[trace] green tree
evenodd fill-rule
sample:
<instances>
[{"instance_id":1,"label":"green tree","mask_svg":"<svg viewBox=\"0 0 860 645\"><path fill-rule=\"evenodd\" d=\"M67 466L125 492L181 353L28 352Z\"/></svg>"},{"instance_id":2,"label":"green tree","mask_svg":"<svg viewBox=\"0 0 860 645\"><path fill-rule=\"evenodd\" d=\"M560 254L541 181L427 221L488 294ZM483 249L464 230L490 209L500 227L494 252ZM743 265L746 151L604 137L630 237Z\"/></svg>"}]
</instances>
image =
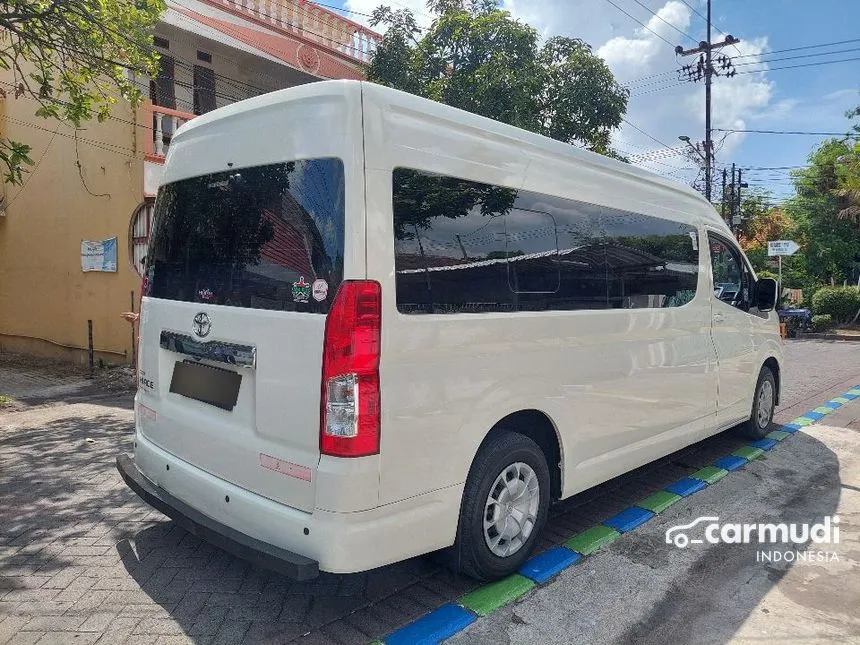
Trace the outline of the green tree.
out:
<instances>
[{"instance_id":1,"label":"green tree","mask_svg":"<svg viewBox=\"0 0 860 645\"><path fill-rule=\"evenodd\" d=\"M787 202L786 211L797 224L798 230L804 241L806 267L810 274L823 283L839 283L855 276L855 260L860 254L860 227L849 217L839 216L844 209L841 204L840 189L846 159L854 155L854 144L848 140L831 139L824 142L809 156L810 167L794 172L796 196Z\"/></svg>"},{"instance_id":2,"label":"green tree","mask_svg":"<svg viewBox=\"0 0 860 645\"><path fill-rule=\"evenodd\" d=\"M133 80L133 74L156 75L159 59L152 47L152 30L166 5L163 0L0 0L0 68L12 72L14 83L1 91L31 98L38 103L36 116L63 120L76 127L93 118L103 121L109 117L112 106L122 97L137 106L142 97ZM32 164L29 155L31 148L25 143L0 138L0 160L5 167L4 180L11 183L21 183L26 165Z\"/></svg>"},{"instance_id":3,"label":"green tree","mask_svg":"<svg viewBox=\"0 0 860 645\"><path fill-rule=\"evenodd\" d=\"M383 6L373 12L371 25L385 24L388 29L367 70L368 80L415 94L569 143L578 143L593 151L618 157L610 148L611 131L620 125L627 106L629 92L619 85L605 63L593 53L589 45L578 39L553 37L540 46L538 31L512 18L508 12L499 9L493 0L430 0L427 8L436 16L428 31L422 35L411 12L406 9L396 10Z\"/></svg>"}]
</instances>

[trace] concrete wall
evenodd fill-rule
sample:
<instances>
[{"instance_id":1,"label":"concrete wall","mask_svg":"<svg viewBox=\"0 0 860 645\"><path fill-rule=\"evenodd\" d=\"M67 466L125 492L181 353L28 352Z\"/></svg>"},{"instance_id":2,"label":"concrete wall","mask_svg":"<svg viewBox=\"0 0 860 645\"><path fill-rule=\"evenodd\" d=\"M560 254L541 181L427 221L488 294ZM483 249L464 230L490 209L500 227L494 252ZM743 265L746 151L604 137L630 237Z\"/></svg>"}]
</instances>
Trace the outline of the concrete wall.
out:
<instances>
[{"instance_id":1,"label":"concrete wall","mask_svg":"<svg viewBox=\"0 0 860 645\"><path fill-rule=\"evenodd\" d=\"M1 102L3 112L0 136L32 145L31 157L38 165L26 175L24 187L5 186L5 216L0 217L0 350L40 354L86 362L87 320L92 320L97 358L113 363L130 361L132 353L132 326L120 318L120 313L129 309L132 291L138 301L140 281L128 263L128 227L132 213L142 198L143 154L139 146L135 112L126 104L117 105L112 119L100 124L93 121L78 133L77 151L72 128L33 116L37 106L33 100L8 94ZM117 273L82 272L80 248L81 240L100 240L116 236L118 243ZM7 83L11 80L7 72L1 72L0 82Z\"/></svg>"}]
</instances>

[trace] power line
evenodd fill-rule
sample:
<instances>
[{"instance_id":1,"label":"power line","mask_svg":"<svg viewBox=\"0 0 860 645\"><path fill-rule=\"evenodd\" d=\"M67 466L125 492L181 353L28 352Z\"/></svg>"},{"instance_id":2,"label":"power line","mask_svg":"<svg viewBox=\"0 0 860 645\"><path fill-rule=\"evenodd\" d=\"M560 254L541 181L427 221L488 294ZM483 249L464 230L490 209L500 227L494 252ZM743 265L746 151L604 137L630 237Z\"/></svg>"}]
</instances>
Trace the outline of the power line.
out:
<instances>
[{"instance_id":1,"label":"power line","mask_svg":"<svg viewBox=\"0 0 860 645\"><path fill-rule=\"evenodd\" d=\"M750 133L765 134L788 135L830 136L844 136L850 138L860 137L860 136L842 132L822 132L800 131L788 131L741 129L725 129L713 128L717 131L732 133Z\"/></svg>"},{"instance_id":2,"label":"power line","mask_svg":"<svg viewBox=\"0 0 860 645\"><path fill-rule=\"evenodd\" d=\"M663 37L633 16L618 5L612 0L605 0L610 4L617 9L648 31L656 36L661 40L674 49L675 45Z\"/></svg>"},{"instance_id":3,"label":"power line","mask_svg":"<svg viewBox=\"0 0 860 645\"><path fill-rule=\"evenodd\" d=\"M776 62L788 60L803 59L814 57L825 56L860 51L860 47L854 47L856 48L851 48L827 52L823 52L778 58L755 61L736 63L735 66L745 66Z\"/></svg>"},{"instance_id":4,"label":"power line","mask_svg":"<svg viewBox=\"0 0 860 645\"><path fill-rule=\"evenodd\" d=\"M680 1L685 5L696 15L707 23L710 23L713 28L714 29L725 37L729 35L711 22L710 22L708 18L701 13L692 6L685 0ZM736 51L737 51L739 56L743 55L740 50L735 43L733 46Z\"/></svg>"},{"instance_id":5,"label":"power line","mask_svg":"<svg viewBox=\"0 0 860 645\"><path fill-rule=\"evenodd\" d=\"M860 42L860 38L856 39L852 39L812 45L775 50L758 54L743 54L736 57L738 58L742 58L754 56L760 56L797 51L833 46L852 43Z\"/></svg>"},{"instance_id":6,"label":"power line","mask_svg":"<svg viewBox=\"0 0 860 645\"><path fill-rule=\"evenodd\" d=\"M800 64L796 65L768 68L756 70L750 70L735 72L738 74L746 74L761 73L780 70L819 66L860 60L860 57L856 57L852 58L842 59L831 61L821 61L814 63Z\"/></svg>"},{"instance_id":7,"label":"power line","mask_svg":"<svg viewBox=\"0 0 860 645\"><path fill-rule=\"evenodd\" d=\"M652 10L640 0L632 0L635 2L662 22L670 27L683 36L687 38L695 43L699 42L694 38L677 27L664 19L657 13Z\"/></svg>"},{"instance_id":8,"label":"power line","mask_svg":"<svg viewBox=\"0 0 860 645\"><path fill-rule=\"evenodd\" d=\"M622 116L622 121L632 127L639 132L659 144L665 148L671 148L671 147L650 134L646 132Z\"/></svg>"}]
</instances>

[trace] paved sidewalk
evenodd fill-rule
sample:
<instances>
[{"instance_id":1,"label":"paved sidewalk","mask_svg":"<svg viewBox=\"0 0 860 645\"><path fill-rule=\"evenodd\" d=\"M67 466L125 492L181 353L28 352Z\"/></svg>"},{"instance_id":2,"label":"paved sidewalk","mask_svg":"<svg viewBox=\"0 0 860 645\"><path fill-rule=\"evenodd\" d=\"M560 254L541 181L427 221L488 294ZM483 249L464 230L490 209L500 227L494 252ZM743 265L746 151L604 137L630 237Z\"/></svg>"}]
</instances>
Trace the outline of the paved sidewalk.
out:
<instances>
[{"instance_id":1,"label":"paved sidewalk","mask_svg":"<svg viewBox=\"0 0 860 645\"><path fill-rule=\"evenodd\" d=\"M362 574L339 576L324 574L311 583L296 583L244 563L191 536L137 499L123 484L113 464L116 453L131 450L133 426L131 399L101 397L88 403L43 406L0 415L0 643L75 643L79 644L262 643L367 643L476 587L475 582L440 569L431 558L419 558ZM642 497L732 449L739 443L726 433L575 497L556 507L542 536L541 548L557 545L574 533L603 520ZM809 400L821 401L840 393L842 384L860 375L860 343L791 342L781 418L790 419L794 405L809 409ZM629 587L624 594L640 593L639 588Z\"/></svg>"}]
</instances>

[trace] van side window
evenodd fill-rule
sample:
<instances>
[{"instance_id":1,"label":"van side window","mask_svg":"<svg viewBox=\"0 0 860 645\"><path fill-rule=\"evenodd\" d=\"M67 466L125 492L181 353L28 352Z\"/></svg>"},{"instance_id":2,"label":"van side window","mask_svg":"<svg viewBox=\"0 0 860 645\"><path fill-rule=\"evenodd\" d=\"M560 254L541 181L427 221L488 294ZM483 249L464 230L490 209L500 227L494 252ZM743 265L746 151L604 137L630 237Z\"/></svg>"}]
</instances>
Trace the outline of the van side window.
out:
<instances>
[{"instance_id":1,"label":"van side window","mask_svg":"<svg viewBox=\"0 0 860 645\"><path fill-rule=\"evenodd\" d=\"M401 168L393 172L393 199L397 304L400 313L461 313L663 307L681 307L695 297L699 260L696 228L686 224L567 199Z\"/></svg>"},{"instance_id":2,"label":"van side window","mask_svg":"<svg viewBox=\"0 0 860 645\"><path fill-rule=\"evenodd\" d=\"M709 233L709 244L711 259L714 295L720 300L745 311L749 310L749 293L751 277L737 250L730 244L719 237Z\"/></svg>"}]
</instances>

